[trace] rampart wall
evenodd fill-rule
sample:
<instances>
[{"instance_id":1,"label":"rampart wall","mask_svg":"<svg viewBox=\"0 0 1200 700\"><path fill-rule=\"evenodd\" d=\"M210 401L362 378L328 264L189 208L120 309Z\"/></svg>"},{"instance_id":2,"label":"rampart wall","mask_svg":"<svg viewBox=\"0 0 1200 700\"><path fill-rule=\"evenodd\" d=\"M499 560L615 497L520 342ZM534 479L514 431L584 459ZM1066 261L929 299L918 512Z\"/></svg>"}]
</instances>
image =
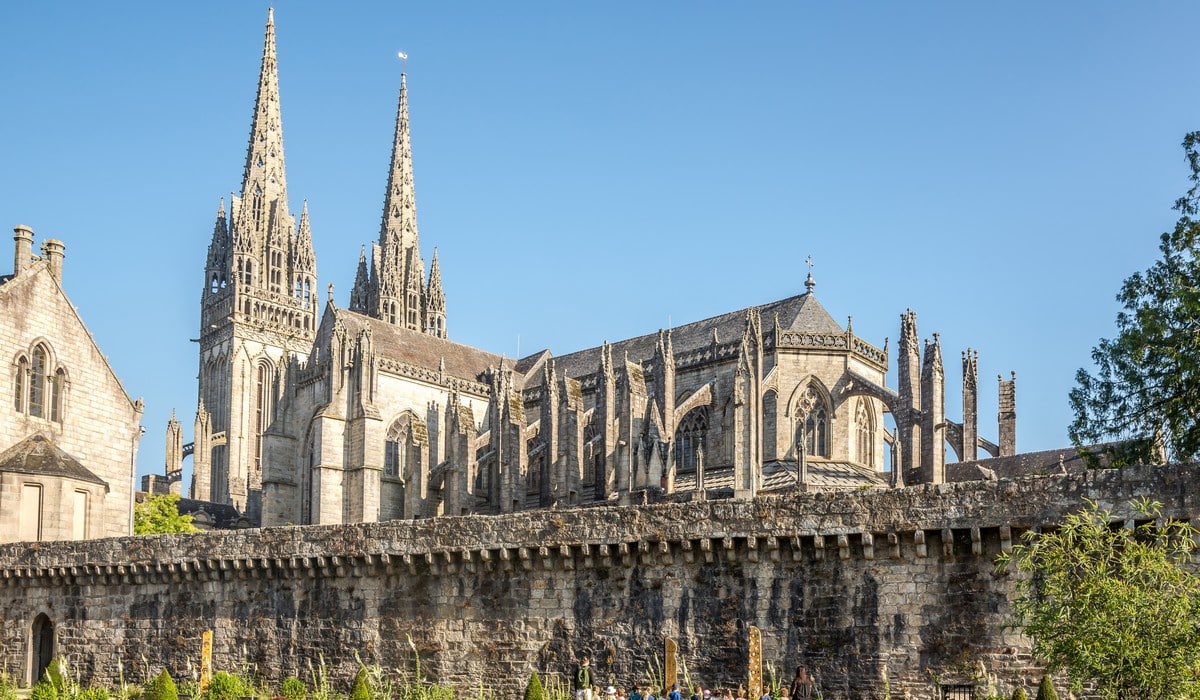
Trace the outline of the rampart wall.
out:
<instances>
[{"instance_id":1,"label":"rampart wall","mask_svg":"<svg viewBox=\"0 0 1200 700\"><path fill-rule=\"evenodd\" d=\"M626 683L644 679L648 659L661 652L664 636L674 637L692 677L708 686L744 682L749 624L762 629L763 657L786 676L800 662L817 672L826 698L881 696L885 674L892 693L934 698L936 681L968 681L982 663L1005 684L1021 682L1031 691L1040 673L1021 634L1007 628L1012 579L995 571L994 559L1026 530L1053 522L1089 497L1125 515L1128 501L1145 495L1162 502L1168 517L1199 517L1198 466L1170 466L851 493L799 494L755 499L534 511L502 516L470 516L339 526L316 526L0 546L0 654L11 672L30 674L33 619L43 613L54 623L55 647L86 680L112 683L121 660L127 676L145 660L182 678L198 665L201 630L214 629L214 665L231 670L249 662L263 678L308 677L308 663L322 657L336 678L348 679L361 659L390 668L413 669L412 639L426 675L465 689L483 683L502 691L500 697L515 696L532 669L565 673L582 650L591 652L598 681Z\"/></svg>"}]
</instances>

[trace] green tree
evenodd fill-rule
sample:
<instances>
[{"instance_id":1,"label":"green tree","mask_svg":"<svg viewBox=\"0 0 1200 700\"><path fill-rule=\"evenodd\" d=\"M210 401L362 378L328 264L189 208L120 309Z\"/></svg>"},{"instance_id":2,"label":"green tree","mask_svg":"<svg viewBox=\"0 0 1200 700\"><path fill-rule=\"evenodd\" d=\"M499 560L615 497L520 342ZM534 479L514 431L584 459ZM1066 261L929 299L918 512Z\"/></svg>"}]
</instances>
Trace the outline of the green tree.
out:
<instances>
[{"instance_id":1,"label":"green tree","mask_svg":"<svg viewBox=\"0 0 1200 700\"><path fill-rule=\"evenodd\" d=\"M1193 461L1200 453L1200 220L1200 131L1187 134L1182 145L1190 168L1190 188L1174 205L1180 216L1173 230L1160 235L1161 258L1145 271L1126 278L1117 297L1123 308L1116 318L1117 334L1113 339L1101 339L1092 352L1096 374L1080 369L1069 398L1075 416L1068 433L1077 447L1113 440L1126 441L1108 452L1114 465L1156 461L1165 449L1172 460Z\"/></svg>"},{"instance_id":2,"label":"green tree","mask_svg":"<svg viewBox=\"0 0 1200 700\"><path fill-rule=\"evenodd\" d=\"M1036 700L1058 700L1058 696L1052 681L1049 675L1044 675L1039 685L1038 692L1036 696Z\"/></svg>"},{"instance_id":3,"label":"green tree","mask_svg":"<svg viewBox=\"0 0 1200 700\"><path fill-rule=\"evenodd\" d=\"M178 510L179 496L174 493L154 496L149 496L142 502L136 504L134 511L134 535L185 533L196 532L197 528L192 523L192 515L181 515Z\"/></svg>"},{"instance_id":4,"label":"green tree","mask_svg":"<svg viewBox=\"0 0 1200 700\"><path fill-rule=\"evenodd\" d=\"M1113 515L1089 500L1080 511L1065 518L1055 530L1026 532L1021 543L998 561L1001 570L1018 570L1014 606L1018 623L1034 641L1033 653L1047 664L1048 671L1066 670L1073 688L1089 683L1100 697L1151 700L1200 696L1200 578L1190 570L1190 554L1195 547L1197 530L1186 522L1168 521L1155 525L1162 506L1145 501L1133 505L1137 514L1151 521L1134 529L1112 526ZM1037 696L1042 698L1047 680Z\"/></svg>"},{"instance_id":5,"label":"green tree","mask_svg":"<svg viewBox=\"0 0 1200 700\"><path fill-rule=\"evenodd\" d=\"M142 700L179 700L178 690L175 682L167 670L163 669L146 687L142 696Z\"/></svg>"},{"instance_id":6,"label":"green tree","mask_svg":"<svg viewBox=\"0 0 1200 700\"><path fill-rule=\"evenodd\" d=\"M350 700L371 700L372 696L368 684L368 674L366 668L360 667L355 677L350 695Z\"/></svg>"},{"instance_id":7,"label":"green tree","mask_svg":"<svg viewBox=\"0 0 1200 700\"><path fill-rule=\"evenodd\" d=\"M532 672L527 684L524 695L524 700L545 700L545 693L541 682L536 670Z\"/></svg>"}]
</instances>

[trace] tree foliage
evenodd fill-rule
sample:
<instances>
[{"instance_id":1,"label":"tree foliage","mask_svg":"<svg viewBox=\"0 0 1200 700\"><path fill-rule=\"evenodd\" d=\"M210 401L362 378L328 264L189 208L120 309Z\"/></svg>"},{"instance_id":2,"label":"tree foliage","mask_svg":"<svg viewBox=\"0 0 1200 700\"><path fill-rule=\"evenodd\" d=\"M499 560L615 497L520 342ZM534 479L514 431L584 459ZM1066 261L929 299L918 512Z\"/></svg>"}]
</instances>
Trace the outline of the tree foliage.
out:
<instances>
[{"instance_id":1,"label":"tree foliage","mask_svg":"<svg viewBox=\"0 0 1200 700\"><path fill-rule=\"evenodd\" d=\"M1133 505L1148 522L1134 529L1111 526L1112 514L1089 500L1080 512L1067 516L1056 530L1025 533L1022 543L1000 559L1001 569L1015 568L1020 574L1014 606L1019 624L1034 641L1033 652L1053 671L1066 670L1073 686L1092 684L1100 697L1149 700L1200 696L1200 579L1191 568L1190 555L1196 545L1197 530L1184 521L1154 522L1161 515L1161 505L1144 501Z\"/></svg>"},{"instance_id":2,"label":"tree foliage","mask_svg":"<svg viewBox=\"0 0 1200 700\"><path fill-rule=\"evenodd\" d=\"M178 502L180 497L176 494L163 494L165 495L149 496L142 502L135 505L134 512L134 535L184 533L196 532L197 528L192 523L192 515L181 515L178 510Z\"/></svg>"},{"instance_id":3,"label":"tree foliage","mask_svg":"<svg viewBox=\"0 0 1200 700\"><path fill-rule=\"evenodd\" d=\"M539 676L535 669L528 680L524 695L524 700L545 700L546 696Z\"/></svg>"},{"instance_id":4,"label":"tree foliage","mask_svg":"<svg viewBox=\"0 0 1200 700\"><path fill-rule=\"evenodd\" d=\"M1164 448L1174 460L1193 461L1200 452L1200 290L1200 152L1200 131L1186 135L1183 146L1190 169L1190 188L1174 205L1180 216L1173 230L1160 235L1161 258L1148 269L1126 278L1117 297L1123 308L1116 318L1117 334L1113 339L1101 339L1092 352L1095 374L1081 368L1076 375L1077 385L1070 393L1070 401L1075 417L1068 434L1077 446L1115 440L1126 441L1111 455L1115 464L1155 461Z\"/></svg>"}]
</instances>

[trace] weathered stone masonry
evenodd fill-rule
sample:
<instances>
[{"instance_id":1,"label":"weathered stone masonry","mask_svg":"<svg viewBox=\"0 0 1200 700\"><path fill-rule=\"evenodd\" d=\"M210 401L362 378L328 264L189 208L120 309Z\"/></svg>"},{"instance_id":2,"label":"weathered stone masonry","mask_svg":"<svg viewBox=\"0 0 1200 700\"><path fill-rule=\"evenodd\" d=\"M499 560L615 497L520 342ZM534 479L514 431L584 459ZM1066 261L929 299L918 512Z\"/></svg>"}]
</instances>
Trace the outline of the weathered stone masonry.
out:
<instances>
[{"instance_id":1,"label":"weathered stone masonry","mask_svg":"<svg viewBox=\"0 0 1200 700\"><path fill-rule=\"evenodd\" d=\"M121 658L125 669L165 666L178 676L197 663L201 630L214 629L216 667L233 668L248 660L264 678L307 677L307 663L323 655L336 677L349 677L356 665L355 654L390 668L412 668L411 636L429 676L466 688L482 678L502 690L516 690L532 668L565 672L577 652L591 651L602 682L642 680L648 659L668 636L676 638L692 677L708 684L736 683L745 677L747 625L763 629L764 659L789 670L802 661L819 673L826 697L868 697L886 674L893 693L908 689L915 698L934 696L932 679L966 678L982 662L1004 682L1033 684L1039 671L1028 656L1028 641L1005 626L1012 578L995 572L993 561L1028 529L1053 522L1088 498L1116 508L1121 518L1130 499L1146 495L1165 503L1167 518L1199 515L1198 466L1171 466L1003 481L955 483L856 493L823 493L639 506L584 508L353 525L288 527L194 534L0 546L0 653L10 670L29 672L33 618L45 613L55 625L55 652L66 656L84 679L112 683Z\"/></svg>"}]
</instances>

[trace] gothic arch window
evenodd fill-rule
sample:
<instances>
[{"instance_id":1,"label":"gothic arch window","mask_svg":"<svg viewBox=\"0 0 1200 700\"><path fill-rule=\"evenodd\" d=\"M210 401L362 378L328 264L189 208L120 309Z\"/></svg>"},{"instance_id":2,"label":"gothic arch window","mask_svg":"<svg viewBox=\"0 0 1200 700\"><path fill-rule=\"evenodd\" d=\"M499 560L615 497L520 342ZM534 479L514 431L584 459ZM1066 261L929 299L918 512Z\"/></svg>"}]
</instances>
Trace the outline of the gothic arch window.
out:
<instances>
[{"instance_id":1,"label":"gothic arch window","mask_svg":"<svg viewBox=\"0 0 1200 700\"><path fill-rule=\"evenodd\" d=\"M832 412L823 393L811 383L800 392L794 415L798 428L798 436L807 456L828 458L830 454L830 419Z\"/></svg>"},{"instance_id":2,"label":"gothic arch window","mask_svg":"<svg viewBox=\"0 0 1200 700\"><path fill-rule=\"evenodd\" d=\"M278 250L272 250L269 256L269 275L270 291L277 293L283 293L283 252Z\"/></svg>"},{"instance_id":3,"label":"gothic arch window","mask_svg":"<svg viewBox=\"0 0 1200 700\"><path fill-rule=\"evenodd\" d=\"M219 280L218 276L215 272L212 277L210 291L211 294L216 294L219 290Z\"/></svg>"},{"instance_id":4,"label":"gothic arch window","mask_svg":"<svg viewBox=\"0 0 1200 700\"><path fill-rule=\"evenodd\" d=\"M253 444L253 453L255 469L262 469L263 445L263 435L270 421L270 413L272 409L272 395L273 367L268 361L262 360L255 364L253 372L253 401L252 418L254 423Z\"/></svg>"},{"instance_id":5,"label":"gothic arch window","mask_svg":"<svg viewBox=\"0 0 1200 700\"><path fill-rule=\"evenodd\" d=\"M33 347L28 394L28 412L30 416L42 417L46 414L47 388L47 372L48 358L46 350L42 345Z\"/></svg>"},{"instance_id":6,"label":"gothic arch window","mask_svg":"<svg viewBox=\"0 0 1200 700\"><path fill-rule=\"evenodd\" d=\"M49 419L55 422L62 422L63 397L64 389L66 385L66 374L64 369L60 367L56 370L54 375L49 381L50 396L49 397Z\"/></svg>"},{"instance_id":7,"label":"gothic arch window","mask_svg":"<svg viewBox=\"0 0 1200 700\"><path fill-rule=\"evenodd\" d=\"M421 452L420 447L424 442L425 425L410 411L406 411L390 425L386 436L384 454L384 476L401 479L405 479L421 468Z\"/></svg>"},{"instance_id":8,"label":"gothic arch window","mask_svg":"<svg viewBox=\"0 0 1200 700\"><path fill-rule=\"evenodd\" d=\"M394 302L389 302L385 304L387 312L386 314L388 323L395 325L397 322L397 304Z\"/></svg>"},{"instance_id":9,"label":"gothic arch window","mask_svg":"<svg viewBox=\"0 0 1200 700\"><path fill-rule=\"evenodd\" d=\"M19 413L24 413L25 411L28 382L29 366L29 361L24 355L18 358L15 366L14 387L14 409Z\"/></svg>"},{"instance_id":10,"label":"gothic arch window","mask_svg":"<svg viewBox=\"0 0 1200 700\"><path fill-rule=\"evenodd\" d=\"M778 392L772 388L763 395L762 406L764 445L764 460L768 461L778 459Z\"/></svg>"},{"instance_id":11,"label":"gothic arch window","mask_svg":"<svg viewBox=\"0 0 1200 700\"><path fill-rule=\"evenodd\" d=\"M874 417L869 409L868 400L860 398L857 403L855 419L856 452L859 463L870 466L875 465L874 452L875 437L874 422Z\"/></svg>"},{"instance_id":12,"label":"gothic arch window","mask_svg":"<svg viewBox=\"0 0 1200 700\"><path fill-rule=\"evenodd\" d=\"M699 456L704 451L709 423L709 414L707 406L699 406L688 412L680 422L675 435L677 472L696 472Z\"/></svg>"}]
</instances>

